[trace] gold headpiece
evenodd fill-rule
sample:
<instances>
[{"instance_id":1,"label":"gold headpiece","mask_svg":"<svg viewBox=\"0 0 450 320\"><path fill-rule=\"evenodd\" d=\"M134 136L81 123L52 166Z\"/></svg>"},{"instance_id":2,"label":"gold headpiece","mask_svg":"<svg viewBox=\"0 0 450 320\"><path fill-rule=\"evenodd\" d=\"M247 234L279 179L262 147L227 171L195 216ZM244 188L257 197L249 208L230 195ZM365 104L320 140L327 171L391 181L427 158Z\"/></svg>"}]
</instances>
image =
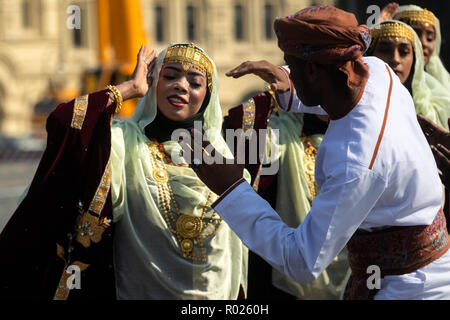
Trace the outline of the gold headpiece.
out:
<instances>
[{"instance_id":1,"label":"gold headpiece","mask_svg":"<svg viewBox=\"0 0 450 320\"><path fill-rule=\"evenodd\" d=\"M424 10L406 10L400 13L399 18L399 20L405 22L409 24L412 22L420 22L431 25L434 27L435 25L435 18L434 14L426 9L422 9Z\"/></svg>"},{"instance_id":2,"label":"gold headpiece","mask_svg":"<svg viewBox=\"0 0 450 320\"><path fill-rule=\"evenodd\" d=\"M414 49L414 45L415 39L414 32L408 27L400 23L386 23L380 25L376 28L373 28L370 30L372 39L373 39L372 43L375 44L376 40L383 38L393 37L394 38L404 38L410 41Z\"/></svg>"},{"instance_id":3,"label":"gold headpiece","mask_svg":"<svg viewBox=\"0 0 450 320\"><path fill-rule=\"evenodd\" d=\"M207 56L192 43L188 45L175 45L168 48L164 59L163 63L181 63L184 70L189 70L189 65L187 64L192 64L201 71L207 74L208 87L211 92L212 86L212 76L214 67L212 63Z\"/></svg>"}]
</instances>

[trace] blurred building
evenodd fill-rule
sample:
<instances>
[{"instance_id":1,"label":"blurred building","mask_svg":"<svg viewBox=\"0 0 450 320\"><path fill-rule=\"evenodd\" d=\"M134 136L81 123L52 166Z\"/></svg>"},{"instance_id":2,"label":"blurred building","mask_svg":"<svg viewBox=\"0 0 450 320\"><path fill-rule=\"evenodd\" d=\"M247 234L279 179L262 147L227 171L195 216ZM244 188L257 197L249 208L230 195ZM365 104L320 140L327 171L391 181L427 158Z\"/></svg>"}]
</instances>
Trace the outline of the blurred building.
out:
<instances>
[{"instance_id":1,"label":"blurred building","mask_svg":"<svg viewBox=\"0 0 450 320\"><path fill-rule=\"evenodd\" d=\"M33 118L42 130L43 122L38 116L45 117L58 102L72 99L83 91L83 74L89 69L94 69L99 67L98 49L97 4L95 0L0 0L0 134L8 136L26 136L33 132ZM222 106L225 110L243 101L263 88L263 82L253 75L237 80L225 77L224 73L245 60L258 60L265 59L276 64L283 63L282 55L276 44L276 38L273 31L273 21L275 17L287 15L312 4L332 4L336 1L282 0L141 0L142 15L150 46L159 51L171 42L189 41L197 44L206 50L215 61L220 75L220 95ZM80 29L71 29L66 25L71 16L70 5L77 5L80 9Z\"/></svg>"}]
</instances>

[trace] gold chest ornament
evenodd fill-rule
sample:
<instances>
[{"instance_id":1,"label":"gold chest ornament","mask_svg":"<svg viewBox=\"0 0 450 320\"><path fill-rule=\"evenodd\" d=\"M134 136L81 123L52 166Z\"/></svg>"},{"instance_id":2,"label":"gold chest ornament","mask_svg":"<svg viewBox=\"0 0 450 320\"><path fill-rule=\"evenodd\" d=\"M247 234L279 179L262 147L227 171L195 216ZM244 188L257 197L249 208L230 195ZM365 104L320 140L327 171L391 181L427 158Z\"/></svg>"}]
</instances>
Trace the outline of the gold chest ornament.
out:
<instances>
[{"instance_id":1,"label":"gold chest ornament","mask_svg":"<svg viewBox=\"0 0 450 320\"><path fill-rule=\"evenodd\" d=\"M201 217L181 213L171 188L165 160L171 165L189 167L185 165L175 165L166 154L161 143L160 145L156 141L148 142L148 146L150 153L150 159L152 167L152 176L156 183L164 219L170 231L176 236L184 258L189 258L196 261L206 262L206 251L204 247L202 239L213 235L218 229L221 223L222 219L214 219L216 214L215 210L208 222L204 223L206 212L210 209L209 205L212 195L211 191L209 194L203 209ZM200 255L196 255L193 251L197 244L200 251ZM207 233L206 229L213 229Z\"/></svg>"}]
</instances>

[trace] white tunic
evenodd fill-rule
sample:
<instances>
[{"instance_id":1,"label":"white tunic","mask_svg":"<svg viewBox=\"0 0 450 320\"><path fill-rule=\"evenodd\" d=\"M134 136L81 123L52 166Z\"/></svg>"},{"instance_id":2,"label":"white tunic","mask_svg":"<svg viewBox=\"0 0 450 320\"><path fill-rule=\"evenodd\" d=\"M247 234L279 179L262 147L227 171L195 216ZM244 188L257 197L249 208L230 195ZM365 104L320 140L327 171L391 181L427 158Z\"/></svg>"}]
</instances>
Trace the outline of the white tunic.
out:
<instances>
[{"instance_id":1,"label":"white tunic","mask_svg":"<svg viewBox=\"0 0 450 320\"><path fill-rule=\"evenodd\" d=\"M370 73L363 95L355 107L345 117L331 121L317 154L315 174L321 193L315 198L311 209L303 223L295 229L286 226L267 202L258 196L246 182L231 187L214 205L215 209L249 248L263 257L273 266L301 284L308 283L317 277L343 248L357 229L369 231L394 226L430 225L441 206L441 183L432 153L418 123L412 98L393 71L388 67L393 80L393 85L386 120L385 115L390 81L387 65L376 57L366 57L364 61ZM439 259L413 273L397 276L384 276L375 299L423 299L450 298L450 250ZM291 111L321 113L320 107L305 107L295 95ZM375 147L380 139L379 148Z\"/></svg>"}]
</instances>

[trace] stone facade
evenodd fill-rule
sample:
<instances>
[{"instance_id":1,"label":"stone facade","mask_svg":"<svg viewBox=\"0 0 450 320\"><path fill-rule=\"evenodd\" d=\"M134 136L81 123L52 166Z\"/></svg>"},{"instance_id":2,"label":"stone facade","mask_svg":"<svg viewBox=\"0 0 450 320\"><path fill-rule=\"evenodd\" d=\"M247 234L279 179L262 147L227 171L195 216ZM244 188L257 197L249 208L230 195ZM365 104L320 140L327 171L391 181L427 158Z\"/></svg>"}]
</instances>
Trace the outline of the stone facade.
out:
<instances>
[{"instance_id":1,"label":"stone facade","mask_svg":"<svg viewBox=\"0 0 450 320\"><path fill-rule=\"evenodd\" d=\"M0 0L0 134L8 136L25 136L33 132L32 121L35 104L49 94L50 88L64 88L68 98L80 91L83 71L98 67L97 9L95 0ZM141 0L145 28L150 41L150 46L159 51L171 42L191 41L204 48L215 61L220 75L220 93L221 103L224 111L263 89L263 82L253 75L236 80L225 77L224 73L245 60L258 60L265 59L276 64L283 63L282 55L276 44L276 38L271 29L273 18L289 14L314 3L331 4L335 1L279 0ZM67 11L68 7L75 4L81 8L81 28L77 34L65 25L70 15Z\"/></svg>"}]
</instances>

